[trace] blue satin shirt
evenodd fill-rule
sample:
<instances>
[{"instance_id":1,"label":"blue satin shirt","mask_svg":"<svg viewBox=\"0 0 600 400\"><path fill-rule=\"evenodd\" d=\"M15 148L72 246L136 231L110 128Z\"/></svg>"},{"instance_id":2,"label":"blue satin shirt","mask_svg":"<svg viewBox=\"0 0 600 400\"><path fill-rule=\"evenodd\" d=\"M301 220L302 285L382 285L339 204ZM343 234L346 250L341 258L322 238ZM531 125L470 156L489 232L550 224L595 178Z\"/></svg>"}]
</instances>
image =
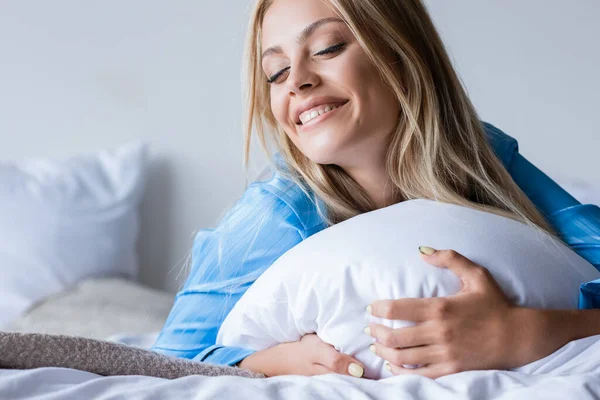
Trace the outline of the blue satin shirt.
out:
<instances>
[{"instance_id":1,"label":"blue satin shirt","mask_svg":"<svg viewBox=\"0 0 600 400\"><path fill-rule=\"evenodd\" d=\"M275 173L271 180L252 183L241 198L221 220L216 229L201 230L193 242L191 271L183 288L176 296L173 308L152 350L163 354L216 364L234 365L252 353L249 349L226 347L215 344L217 333L226 316L248 288L278 257L303 240L326 227L316 210L314 203L292 182ZM485 129L491 145L515 181L554 227L565 243L600 270L600 208L595 205L582 205L547 176L518 153L517 141L492 125L485 123ZM583 284L580 289L580 308L600 308L600 280Z\"/></svg>"}]
</instances>

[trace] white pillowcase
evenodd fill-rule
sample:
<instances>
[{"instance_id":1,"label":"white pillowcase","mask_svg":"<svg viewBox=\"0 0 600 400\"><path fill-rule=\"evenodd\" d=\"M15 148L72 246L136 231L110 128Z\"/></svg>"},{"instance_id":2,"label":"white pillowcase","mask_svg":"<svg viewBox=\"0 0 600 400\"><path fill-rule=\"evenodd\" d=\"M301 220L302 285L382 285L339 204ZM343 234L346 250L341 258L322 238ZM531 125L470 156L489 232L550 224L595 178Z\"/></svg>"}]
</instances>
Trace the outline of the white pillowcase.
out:
<instances>
[{"instance_id":1,"label":"white pillowcase","mask_svg":"<svg viewBox=\"0 0 600 400\"><path fill-rule=\"evenodd\" d=\"M454 249L474 261L488 268L510 299L517 304L535 307L576 309L578 301L578 288L581 283L600 277L600 273L595 268L564 245L537 230L511 219L464 207L425 200L412 200L358 216L319 232L286 252L249 288L224 321L218 334L217 343L229 346L262 350L283 342L297 341L307 333L316 332L322 340L344 353L354 356L366 366L365 377L376 379L392 375L383 367L383 360L369 352L368 347L374 340L362 332L371 321L396 328L412 325L405 321L389 321L368 316L364 308L374 300L444 296L459 292L461 281L449 270L431 266L421 259L417 248L422 245L442 249Z\"/></svg>"},{"instance_id":2,"label":"white pillowcase","mask_svg":"<svg viewBox=\"0 0 600 400\"><path fill-rule=\"evenodd\" d=\"M30 159L18 162L0 162L0 327L5 326L35 302L87 278L112 275L136 277L138 265L136 248L139 226L138 207L143 195L146 178L147 145L140 140L113 150L61 159Z\"/></svg>"}]
</instances>

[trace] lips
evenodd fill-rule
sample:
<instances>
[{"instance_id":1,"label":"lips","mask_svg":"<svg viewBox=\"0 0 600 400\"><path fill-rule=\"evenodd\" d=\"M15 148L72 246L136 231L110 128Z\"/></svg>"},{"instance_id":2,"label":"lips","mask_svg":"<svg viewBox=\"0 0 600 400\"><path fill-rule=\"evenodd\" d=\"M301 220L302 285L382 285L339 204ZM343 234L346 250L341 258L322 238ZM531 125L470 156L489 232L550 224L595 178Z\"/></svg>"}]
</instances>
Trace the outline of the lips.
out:
<instances>
[{"instance_id":1,"label":"lips","mask_svg":"<svg viewBox=\"0 0 600 400\"><path fill-rule=\"evenodd\" d=\"M344 105L344 103L332 103L330 104L317 106L311 109L300 114L299 118L303 126L304 125L320 116L330 112Z\"/></svg>"},{"instance_id":2,"label":"lips","mask_svg":"<svg viewBox=\"0 0 600 400\"><path fill-rule=\"evenodd\" d=\"M300 119L300 115L305 112L320 106L333 105L337 106L346 104L350 100L346 99L332 96L319 96L306 101L298 106L294 111L294 122L298 125L303 125Z\"/></svg>"},{"instance_id":3,"label":"lips","mask_svg":"<svg viewBox=\"0 0 600 400\"><path fill-rule=\"evenodd\" d=\"M327 112L319 115L307 121L302 124L298 125L298 131L302 133L308 133L312 132L319 127L323 123L329 119L334 118L337 113L343 112L342 108L343 109L346 103L345 103Z\"/></svg>"}]
</instances>

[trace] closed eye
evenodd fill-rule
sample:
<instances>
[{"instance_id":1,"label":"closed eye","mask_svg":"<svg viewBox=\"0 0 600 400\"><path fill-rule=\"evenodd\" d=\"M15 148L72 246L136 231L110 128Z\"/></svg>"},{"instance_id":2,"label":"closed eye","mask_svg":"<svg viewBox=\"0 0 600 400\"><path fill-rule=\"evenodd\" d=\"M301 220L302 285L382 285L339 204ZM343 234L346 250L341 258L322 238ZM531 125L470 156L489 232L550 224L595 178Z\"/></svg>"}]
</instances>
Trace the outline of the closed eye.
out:
<instances>
[{"instance_id":1,"label":"closed eye","mask_svg":"<svg viewBox=\"0 0 600 400\"><path fill-rule=\"evenodd\" d=\"M331 46L319 52L315 53L316 57L318 55L322 55L335 53L343 49L346 45L346 43L338 43L338 44Z\"/></svg>"},{"instance_id":2,"label":"closed eye","mask_svg":"<svg viewBox=\"0 0 600 400\"><path fill-rule=\"evenodd\" d=\"M267 82L270 84L274 83L282 74L291 68L292 67L286 67L275 74L268 79Z\"/></svg>"},{"instance_id":3,"label":"closed eye","mask_svg":"<svg viewBox=\"0 0 600 400\"><path fill-rule=\"evenodd\" d=\"M319 56L324 55L333 54L338 52L345 48L347 44L342 42L329 47L314 54L315 56ZM270 84L275 83L280 76L292 67L286 67L270 77L267 81Z\"/></svg>"}]
</instances>

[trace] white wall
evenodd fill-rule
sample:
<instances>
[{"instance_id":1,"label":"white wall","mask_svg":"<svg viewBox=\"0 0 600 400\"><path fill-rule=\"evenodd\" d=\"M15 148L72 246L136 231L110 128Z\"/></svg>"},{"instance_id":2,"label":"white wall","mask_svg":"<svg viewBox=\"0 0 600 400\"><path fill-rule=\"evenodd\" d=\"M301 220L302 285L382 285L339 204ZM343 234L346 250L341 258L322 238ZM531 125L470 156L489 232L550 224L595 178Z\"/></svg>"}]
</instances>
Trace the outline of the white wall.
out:
<instances>
[{"instance_id":1,"label":"white wall","mask_svg":"<svg viewBox=\"0 0 600 400\"><path fill-rule=\"evenodd\" d=\"M6 0L0 6L0 159L17 159L23 156L63 155L116 145L138 137L148 138L153 145L152 174L143 207L143 231L140 243L143 267L142 280L154 286L176 290L176 278L184 262L195 230L213 225L224 208L231 204L243 192L241 121L240 66L249 0L167 2L134 0L125 1L107 0L101 2ZM600 184L595 161L600 142L600 130L595 121L599 105L600 81L595 73L600 63L598 40L600 36L600 2L596 0L559 1L555 0L428 0L428 4L453 56L459 71L482 117L519 139L523 153L552 176L580 177Z\"/></svg>"},{"instance_id":2,"label":"white wall","mask_svg":"<svg viewBox=\"0 0 600 400\"><path fill-rule=\"evenodd\" d=\"M152 285L175 289L174 278L181 269L195 230L212 225L221 211L243 191L241 124L240 68L247 0L237 1L235 7L228 1L183 1L107 0L99 2L70 0L38 1L2 1L0 8L0 158L16 158L26 155L62 155L116 145L137 137L148 138L153 145L154 163L143 210L144 223L140 246L143 268L142 279Z\"/></svg>"},{"instance_id":3,"label":"white wall","mask_svg":"<svg viewBox=\"0 0 600 400\"><path fill-rule=\"evenodd\" d=\"M462 0L458 1L428 0L427 4L448 47L458 70L482 118L491 122L519 140L521 152L552 177L573 176L600 184L600 172L595 161L600 151L600 125L597 120L600 115L600 79L598 75L600 68L600 0Z\"/></svg>"}]
</instances>

